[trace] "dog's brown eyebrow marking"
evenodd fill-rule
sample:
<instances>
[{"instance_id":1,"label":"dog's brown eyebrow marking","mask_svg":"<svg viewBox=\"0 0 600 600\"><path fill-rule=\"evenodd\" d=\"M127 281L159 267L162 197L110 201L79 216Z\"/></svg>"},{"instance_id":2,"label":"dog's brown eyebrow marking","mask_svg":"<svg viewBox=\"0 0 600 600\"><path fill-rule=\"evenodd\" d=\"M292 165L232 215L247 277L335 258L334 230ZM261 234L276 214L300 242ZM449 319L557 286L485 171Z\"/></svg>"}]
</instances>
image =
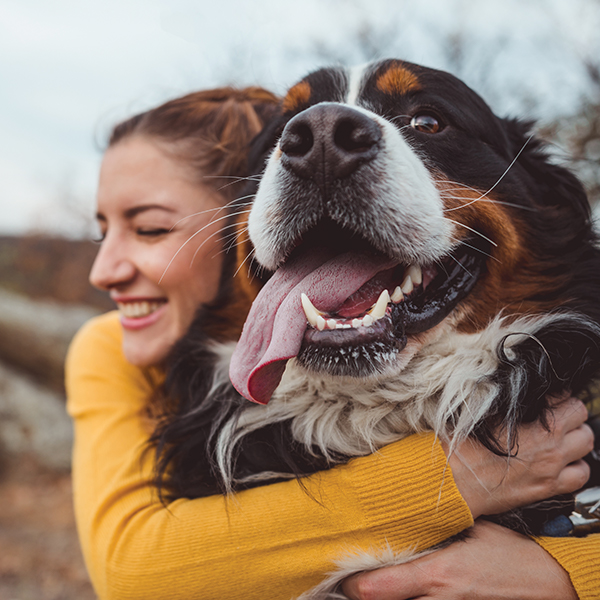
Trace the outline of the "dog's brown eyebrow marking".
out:
<instances>
[{"instance_id":1,"label":"dog's brown eyebrow marking","mask_svg":"<svg viewBox=\"0 0 600 600\"><path fill-rule=\"evenodd\" d=\"M304 104L308 103L311 93L311 85L306 81L301 81L293 86L287 93L282 104L282 108L284 112L291 112L296 110Z\"/></svg>"},{"instance_id":2,"label":"dog's brown eyebrow marking","mask_svg":"<svg viewBox=\"0 0 600 600\"><path fill-rule=\"evenodd\" d=\"M413 73L398 65L393 65L377 79L376 86L380 91L390 94L404 94L410 91L415 91L421 89L417 76Z\"/></svg>"}]
</instances>

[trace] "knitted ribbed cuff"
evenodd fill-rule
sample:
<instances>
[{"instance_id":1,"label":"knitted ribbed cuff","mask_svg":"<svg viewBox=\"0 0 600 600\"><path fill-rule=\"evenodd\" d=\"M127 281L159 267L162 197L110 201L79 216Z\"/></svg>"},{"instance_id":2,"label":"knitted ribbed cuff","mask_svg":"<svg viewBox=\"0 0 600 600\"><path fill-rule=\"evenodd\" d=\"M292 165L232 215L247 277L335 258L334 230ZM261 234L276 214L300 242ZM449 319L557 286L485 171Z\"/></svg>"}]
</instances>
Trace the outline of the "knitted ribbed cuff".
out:
<instances>
[{"instance_id":1,"label":"knitted ribbed cuff","mask_svg":"<svg viewBox=\"0 0 600 600\"><path fill-rule=\"evenodd\" d=\"M593 534L583 538L557 538L545 537L533 539L541 546L567 571L580 600L600 600L600 534Z\"/></svg>"},{"instance_id":2,"label":"knitted ribbed cuff","mask_svg":"<svg viewBox=\"0 0 600 600\"><path fill-rule=\"evenodd\" d=\"M413 435L406 439L383 448L368 462L360 463L360 459L355 460L355 488L373 532L385 537L392 548L406 548L407 539L413 540L413 550L422 550L441 542L472 525L473 519L467 505L461 496L455 484L444 452L432 433Z\"/></svg>"}]
</instances>

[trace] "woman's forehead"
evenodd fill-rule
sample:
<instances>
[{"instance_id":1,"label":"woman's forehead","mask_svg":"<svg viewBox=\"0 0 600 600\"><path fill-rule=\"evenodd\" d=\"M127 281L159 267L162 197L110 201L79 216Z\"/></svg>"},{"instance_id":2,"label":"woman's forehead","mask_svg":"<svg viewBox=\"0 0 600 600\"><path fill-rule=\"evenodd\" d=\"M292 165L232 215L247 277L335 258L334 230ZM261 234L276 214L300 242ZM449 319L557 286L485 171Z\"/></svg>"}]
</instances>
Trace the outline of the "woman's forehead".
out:
<instances>
[{"instance_id":1,"label":"woman's forehead","mask_svg":"<svg viewBox=\"0 0 600 600\"><path fill-rule=\"evenodd\" d=\"M136 137L120 142L106 151L101 167L97 199L99 213L107 211L120 213L130 218L144 211L135 209L139 207L150 207L154 209L186 214L192 211L201 210L204 206L221 204L218 194L212 188L197 181L190 174L190 168L171 154L164 151L159 146L146 138Z\"/></svg>"}]
</instances>

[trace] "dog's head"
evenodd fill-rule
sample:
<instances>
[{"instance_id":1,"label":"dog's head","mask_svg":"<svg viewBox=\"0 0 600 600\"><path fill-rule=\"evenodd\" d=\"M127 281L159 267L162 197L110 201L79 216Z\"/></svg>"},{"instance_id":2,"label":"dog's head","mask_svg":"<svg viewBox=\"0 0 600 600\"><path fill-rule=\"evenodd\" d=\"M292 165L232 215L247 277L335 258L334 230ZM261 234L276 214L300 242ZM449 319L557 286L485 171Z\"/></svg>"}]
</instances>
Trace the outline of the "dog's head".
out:
<instances>
[{"instance_id":1,"label":"dog's head","mask_svg":"<svg viewBox=\"0 0 600 600\"><path fill-rule=\"evenodd\" d=\"M231 378L239 392L256 402L268 402L290 357L307 369L334 376L369 377L402 370L426 343L451 330L477 332L502 312L508 318L569 307L598 321L598 276L590 271L599 267L585 193L576 179L565 170L551 163L529 131L530 124L497 118L479 96L450 74L395 60L385 60L357 70L325 69L313 73L291 88L282 103L282 118L262 135L274 141L247 224L252 247L239 246L240 263L252 252L265 284L253 305L232 363Z\"/></svg>"}]
</instances>

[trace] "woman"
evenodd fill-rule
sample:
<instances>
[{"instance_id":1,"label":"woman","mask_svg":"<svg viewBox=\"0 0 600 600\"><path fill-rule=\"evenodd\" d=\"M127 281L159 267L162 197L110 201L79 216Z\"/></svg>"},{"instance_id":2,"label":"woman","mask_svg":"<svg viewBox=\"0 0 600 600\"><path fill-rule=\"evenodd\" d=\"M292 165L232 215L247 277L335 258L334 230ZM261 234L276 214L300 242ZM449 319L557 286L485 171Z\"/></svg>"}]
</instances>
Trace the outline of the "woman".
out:
<instances>
[{"instance_id":1,"label":"woman","mask_svg":"<svg viewBox=\"0 0 600 600\"><path fill-rule=\"evenodd\" d=\"M155 424L148 403L162 380L162 368L175 341L185 333L199 304L212 300L217 290L223 246L218 224L226 204L239 192L238 178L245 176L245 156L249 142L276 108L277 99L266 91L254 88L240 91L225 89L186 95L124 122L114 129L102 165L98 193L98 218L103 241L91 274L92 284L108 291L117 304L121 316L111 313L89 323L73 341L67 364L67 390L76 433L73 468L75 508L84 556L96 591L101 599L158 598L293 598L319 582L334 565L334 560L349 549L384 547L424 549L472 525L474 518L579 487L587 472L579 459L590 447L581 403L571 399L558 405L552 436L536 423L522 432L519 460L507 464L474 443L461 448L462 461L452 455L448 472L445 453L433 435L416 435L382 449L379 453L307 478L248 490L229 498L178 499L165 506L159 501L154 484L154 453L148 449ZM526 555L543 556L544 568L534 574L536 589L547 592L545 598L578 597L563 567L568 570L582 599L597 573L579 567L582 541L540 542L557 560L528 538L521 538ZM507 570L514 566L513 546L494 530L485 540L485 548L497 542L504 551L499 561ZM352 579L348 593L363 595L364 589ZM547 467L537 469L542 455L550 456ZM583 548L589 554L600 547L597 538L595 546ZM531 578L519 584L524 589L531 587ZM486 597L485 579L479 591Z\"/></svg>"}]
</instances>

